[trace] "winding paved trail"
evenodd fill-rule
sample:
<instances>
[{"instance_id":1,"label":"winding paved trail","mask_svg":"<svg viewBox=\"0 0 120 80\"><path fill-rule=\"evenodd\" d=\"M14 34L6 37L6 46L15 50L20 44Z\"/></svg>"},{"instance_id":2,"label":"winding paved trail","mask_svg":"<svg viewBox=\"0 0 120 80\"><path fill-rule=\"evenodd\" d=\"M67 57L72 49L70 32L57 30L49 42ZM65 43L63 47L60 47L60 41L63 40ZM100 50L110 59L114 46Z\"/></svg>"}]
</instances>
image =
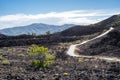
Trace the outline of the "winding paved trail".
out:
<instances>
[{"instance_id":1,"label":"winding paved trail","mask_svg":"<svg viewBox=\"0 0 120 80\"><path fill-rule=\"evenodd\" d=\"M83 41L82 43L71 45L68 50L67 53L69 56L78 57L90 58L99 59L103 60L112 61L120 62L120 59L115 57L111 57L99 56L91 56L79 55L75 54L76 45L77 46L79 46L94 40L99 38L107 34L115 28L112 28L111 26L111 28L102 34L96 37L89 40Z\"/></svg>"}]
</instances>

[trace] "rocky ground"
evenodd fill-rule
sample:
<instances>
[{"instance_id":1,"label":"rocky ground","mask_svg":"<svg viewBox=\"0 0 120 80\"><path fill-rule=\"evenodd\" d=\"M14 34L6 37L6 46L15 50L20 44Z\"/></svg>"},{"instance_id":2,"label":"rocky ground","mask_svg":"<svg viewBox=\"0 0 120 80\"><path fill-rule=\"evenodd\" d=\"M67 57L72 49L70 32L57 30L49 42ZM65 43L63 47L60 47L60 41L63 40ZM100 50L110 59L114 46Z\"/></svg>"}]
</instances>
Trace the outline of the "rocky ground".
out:
<instances>
[{"instance_id":1,"label":"rocky ground","mask_svg":"<svg viewBox=\"0 0 120 80\"><path fill-rule=\"evenodd\" d=\"M82 45L80 46L78 46L78 50L79 48L78 52L81 54L88 55L96 56L94 55L105 56L116 57L120 57L120 29L118 28L115 29L106 35L100 38L90 42Z\"/></svg>"},{"instance_id":2,"label":"rocky ground","mask_svg":"<svg viewBox=\"0 0 120 80\"><path fill-rule=\"evenodd\" d=\"M67 49L69 45L70 44L53 44L49 45L43 45L47 47L48 47L52 54L56 55L56 58L54 64L47 68L43 69L41 68L38 70L35 69L30 66L30 59L28 56L28 46L22 46L6 47L2 47L0 50L0 55L8 60L11 63L4 63L0 62L0 80L119 80L120 78L120 62L112 62L100 60L93 59L81 58L74 58L67 55L66 54Z\"/></svg>"}]
</instances>

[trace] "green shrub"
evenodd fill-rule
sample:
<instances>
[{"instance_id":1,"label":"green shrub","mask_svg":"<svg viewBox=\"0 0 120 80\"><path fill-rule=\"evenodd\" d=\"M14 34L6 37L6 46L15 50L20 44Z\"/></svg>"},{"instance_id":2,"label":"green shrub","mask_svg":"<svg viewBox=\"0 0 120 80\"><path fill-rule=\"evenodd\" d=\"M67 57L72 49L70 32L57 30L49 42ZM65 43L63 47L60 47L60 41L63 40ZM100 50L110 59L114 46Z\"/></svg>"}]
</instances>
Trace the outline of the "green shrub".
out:
<instances>
[{"instance_id":1,"label":"green shrub","mask_svg":"<svg viewBox=\"0 0 120 80\"><path fill-rule=\"evenodd\" d=\"M48 31L47 30L46 35L50 35L51 33L52 32Z\"/></svg>"},{"instance_id":2,"label":"green shrub","mask_svg":"<svg viewBox=\"0 0 120 80\"><path fill-rule=\"evenodd\" d=\"M35 67L39 67L43 64L39 61L41 60L32 60L31 63L32 66Z\"/></svg>"},{"instance_id":3,"label":"green shrub","mask_svg":"<svg viewBox=\"0 0 120 80\"><path fill-rule=\"evenodd\" d=\"M83 57L79 57L81 58L78 58L78 62L84 62L84 58Z\"/></svg>"},{"instance_id":4,"label":"green shrub","mask_svg":"<svg viewBox=\"0 0 120 80\"><path fill-rule=\"evenodd\" d=\"M0 48L0 54L4 53L3 52L2 48L1 50Z\"/></svg>"},{"instance_id":5,"label":"green shrub","mask_svg":"<svg viewBox=\"0 0 120 80\"><path fill-rule=\"evenodd\" d=\"M13 49L9 48L7 51L7 53L12 53L13 51Z\"/></svg>"},{"instance_id":6,"label":"green shrub","mask_svg":"<svg viewBox=\"0 0 120 80\"><path fill-rule=\"evenodd\" d=\"M20 57L24 57L25 55L21 53L17 55Z\"/></svg>"},{"instance_id":7,"label":"green shrub","mask_svg":"<svg viewBox=\"0 0 120 80\"><path fill-rule=\"evenodd\" d=\"M53 64L55 57L53 54L52 56L48 50L49 49L43 46L33 45L29 47L29 56L34 58L35 59L31 61L31 65L34 67L40 68L40 67L44 68L48 67L52 64Z\"/></svg>"},{"instance_id":8,"label":"green shrub","mask_svg":"<svg viewBox=\"0 0 120 80\"><path fill-rule=\"evenodd\" d=\"M36 36L36 32L35 34L33 31L32 36Z\"/></svg>"},{"instance_id":9,"label":"green shrub","mask_svg":"<svg viewBox=\"0 0 120 80\"><path fill-rule=\"evenodd\" d=\"M0 61L4 60L6 59L2 56L0 56Z\"/></svg>"},{"instance_id":10,"label":"green shrub","mask_svg":"<svg viewBox=\"0 0 120 80\"><path fill-rule=\"evenodd\" d=\"M0 56L0 62L4 65L9 65L10 64L9 60L8 60L2 56Z\"/></svg>"},{"instance_id":11,"label":"green shrub","mask_svg":"<svg viewBox=\"0 0 120 80\"><path fill-rule=\"evenodd\" d=\"M67 76L70 75L66 72L65 71L63 75L65 76Z\"/></svg>"},{"instance_id":12,"label":"green shrub","mask_svg":"<svg viewBox=\"0 0 120 80\"><path fill-rule=\"evenodd\" d=\"M6 59L2 61L2 64L5 65L10 65L10 61Z\"/></svg>"}]
</instances>

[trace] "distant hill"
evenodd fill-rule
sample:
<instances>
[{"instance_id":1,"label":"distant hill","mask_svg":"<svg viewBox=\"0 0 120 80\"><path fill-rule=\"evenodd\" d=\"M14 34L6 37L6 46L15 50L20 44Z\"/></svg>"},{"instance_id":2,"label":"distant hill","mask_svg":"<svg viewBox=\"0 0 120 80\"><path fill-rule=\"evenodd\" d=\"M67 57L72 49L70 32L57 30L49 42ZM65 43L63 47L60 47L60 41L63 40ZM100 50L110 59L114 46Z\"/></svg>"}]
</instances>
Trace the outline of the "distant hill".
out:
<instances>
[{"instance_id":1,"label":"distant hill","mask_svg":"<svg viewBox=\"0 0 120 80\"><path fill-rule=\"evenodd\" d=\"M96 26L101 27L111 27L109 26L117 27L115 26L120 25L120 14L116 15L114 15L109 18L102 21L93 25L96 27Z\"/></svg>"},{"instance_id":2,"label":"distant hill","mask_svg":"<svg viewBox=\"0 0 120 80\"><path fill-rule=\"evenodd\" d=\"M92 41L83 45L78 47L79 48L78 52L81 54L88 55L93 55L91 56L95 55L99 56L97 55L105 56L120 57L120 15L115 15L109 18L94 25L96 27L101 27L106 29L106 28L110 27L114 27L114 30L113 30L106 35L98 39Z\"/></svg>"},{"instance_id":3,"label":"distant hill","mask_svg":"<svg viewBox=\"0 0 120 80\"><path fill-rule=\"evenodd\" d=\"M50 33L58 32L62 31L71 27L75 25L73 24L65 24L60 26L56 25L51 25L39 23L35 23L30 25L24 26L15 27L11 28L8 28L0 30L0 33L7 35L12 35L12 36L24 34L29 34L36 33L37 35L42 34L44 34L48 31L52 32Z\"/></svg>"},{"instance_id":4,"label":"distant hill","mask_svg":"<svg viewBox=\"0 0 120 80\"><path fill-rule=\"evenodd\" d=\"M120 25L120 15L115 15L107 19L102 21L95 24L88 25L86 26L78 25L65 30L59 33L59 35L64 36L75 36L88 35L98 32L100 32L106 29L110 29L108 28L112 26L115 27L118 25Z\"/></svg>"},{"instance_id":5,"label":"distant hill","mask_svg":"<svg viewBox=\"0 0 120 80\"><path fill-rule=\"evenodd\" d=\"M6 36L6 35L0 33L0 39L3 38L7 37Z\"/></svg>"}]
</instances>

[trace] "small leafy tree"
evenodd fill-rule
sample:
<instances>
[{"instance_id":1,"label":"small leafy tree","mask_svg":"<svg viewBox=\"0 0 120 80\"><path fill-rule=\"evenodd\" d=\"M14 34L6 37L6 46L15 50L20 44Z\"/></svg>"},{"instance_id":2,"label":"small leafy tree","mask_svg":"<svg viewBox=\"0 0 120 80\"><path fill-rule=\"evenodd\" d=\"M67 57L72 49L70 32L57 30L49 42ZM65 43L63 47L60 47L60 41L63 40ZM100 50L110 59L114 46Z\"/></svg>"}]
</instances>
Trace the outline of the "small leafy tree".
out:
<instances>
[{"instance_id":1,"label":"small leafy tree","mask_svg":"<svg viewBox=\"0 0 120 80\"><path fill-rule=\"evenodd\" d=\"M47 30L46 35L50 35L51 33L52 32L48 31Z\"/></svg>"},{"instance_id":2,"label":"small leafy tree","mask_svg":"<svg viewBox=\"0 0 120 80\"><path fill-rule=\"evenodd\" d=\"M48 50L49 49L43 46L33 45L29 47L29 56L33 57L33 61L32 59L31 64L33 67L40 68L40 67L44 68L48 67L52 64L53 64L55 57L53 54L52 56Z\"/></svg>"},{"instance_id":3,"label":"small leafy tree","mask_svg":"<svg viewBox=\"0 0 120 80\"><path fill-rule=\"evenodd\" d=\"M33 31L32 36L36 36L36 32L35 34Z\"/></svg>"}]
</instances>

